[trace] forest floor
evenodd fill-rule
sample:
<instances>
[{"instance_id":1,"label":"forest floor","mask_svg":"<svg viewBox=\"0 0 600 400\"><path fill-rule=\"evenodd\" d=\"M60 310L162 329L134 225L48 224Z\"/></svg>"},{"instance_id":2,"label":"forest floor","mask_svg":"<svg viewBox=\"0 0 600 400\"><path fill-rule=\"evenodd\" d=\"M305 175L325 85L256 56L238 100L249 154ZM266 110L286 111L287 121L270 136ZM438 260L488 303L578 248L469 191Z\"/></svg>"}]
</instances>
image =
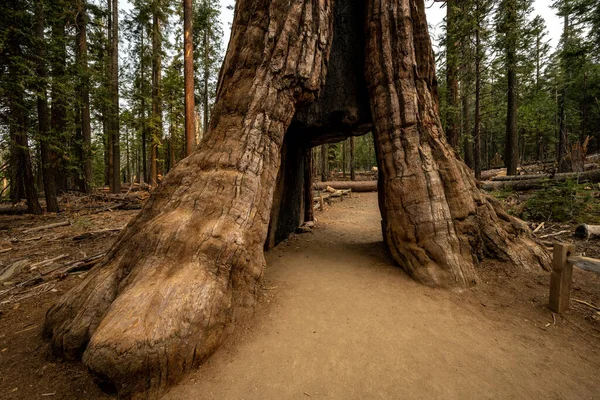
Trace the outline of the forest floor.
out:
<instances>
[{"instance_id":1,"label":"forest floor","mask_svg":"<svg viewBox=\"0 0 600 400\"><path fill-rule=\"evenodd\" d=\"M313 397L337 399L388 398L511 398L594 399L600 395L600 313L576 301L564 316L555 315L547 308L549 279L547 272L525 273L507 270L494 262L480 266L482 284L462 294L428 288L414 282L389 260L382 243L376 193L360 193L317 212L318 224L310 234L294 235L267 254L267 268L255 317L235 331L210 360L167 394L164 399L304 399ZM79 211L41 217L0 216L0 249L13 248L0 256L0 271L22 259L26 266L10 278L9 285L0 286L0 399L50 398L55 399L111 398L96 388L92 379L81 364L57 362L50 357L40 332L46 310L64 293L80 281L86 272L54 274L53 270L63 271L67 263L104 252L114 240L118 231L106 230L121 228L137 211L109 210L86 214ZM600 306L600 277L590 272L575 270L572 298ZM68 215L71 225L29 233L23 230L65 220ZM599 247L576 241L580 250L593 257L600 257ZM39 263L66 255L51 263ZM28 280L32 285L17 286ZM80 237L83 232L97 233Z\"/></svg>"}]
</instances>

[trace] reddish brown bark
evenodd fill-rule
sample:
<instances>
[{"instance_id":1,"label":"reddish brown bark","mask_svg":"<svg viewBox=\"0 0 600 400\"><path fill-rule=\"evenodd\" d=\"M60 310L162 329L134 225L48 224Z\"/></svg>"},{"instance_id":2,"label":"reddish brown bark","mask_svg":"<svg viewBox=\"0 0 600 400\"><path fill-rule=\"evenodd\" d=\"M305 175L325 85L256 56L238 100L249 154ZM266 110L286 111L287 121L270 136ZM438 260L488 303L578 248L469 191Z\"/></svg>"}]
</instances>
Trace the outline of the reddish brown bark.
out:
<instances>
[{"instance_id":1,"label":"reddish brown bark","mask_svg":"<svg viewBox=\"0 0 600 400\"><path fill-rule=\"evenodd\" d=\"M434 60L422 0L369 0L367 14L367 68L367 78L375 129L375 139L381 176L386 178L380 180L380 208L382 213L384 239L394 259L414 278L426 284L439 286L468 287L478 280L473 259L486 255L510 262L521 269L535 269L549 264L548 255L532 238L528 229L524 223L506 214L496 201L482 194L468 168L454 156L454 152L444 139L437 102Z\"/></svg>"},{"instance_id":2,"label":"reddish brown bark","mask_svg":"<svg viewBox=\"0 0 600 400\"><path fill-rule=\"evenodd\" d=\"M162 118L162 74L161 70L162 66L162 41L161 26L162 22L159 15L159 10L154 10L152 29L152 116L151 127L152 131L150 153L150 185L156 187L158 183L158 149L162 136L163 123Z\"/></svg>"},{"instance_id":3,"label":"reddish brown bark","mask_svg":"<svg viewBox=\"0 0 600 400\"><path fill-rule=\"evenodd\" d=\"M332 29L331 1L260 1L240 0L238 4L230 42L211 122L203 147L177 165L153 194L142 212L123 232L103 262L78 286L48 312L45 329L55 352L69 359L81 357L91 371L114 385L123 395L148 390L155 395L167 385L177 381L185 371L200 364L220 343L224 329L243 309L253 304L256 286L264 266L263 246L267 233L274 183L279 165L283 137L299 103L312 101L324 83Z\"/></svg>"},{"instance_id":4,"label":"reddish brown bark","mask_svg":"<svg viewBox=\"0 0 600 400\"><path fill-rule=\"evenodd\" d=\"M333 0L239 0L230 43L221 74L214 111L203 147L179 163L151 196L143 210L122 233L104 260L75 288L48 312L44 330L55 352L67 358L82 358L91 371L126 396L142 390L151 398L208 357L221 342L225 328L254 306L257 285L265 266L263 251L270 222L275 243L282 217L301 220L302 213L286 213L293 197L300 208L303 200L293 190L303 185L304 129L289 127L298 109L315 100L327 105L332 98L320 98L326 80L333 33ZM369 0L367 12L367 78L380 170L380 206L383 218L384 238L395 260L413 277L427 284L465 288L477 280L473 257L487 255L507 260L522 268L537 268L549 258L532 239L525 225L502 211L499 205L481 194L472 175L444 139L437 104L433 60L422 0Z\"/></svg>"},{"instance_id":5,"label":"reddish brown bark","mask_svg":"<svg viewBox=\"0 0 600 400\"><path fill-rule=\"evenodd\" d=\"M184 22L184 62L185 108L185 134L186 142L185 155L189 157L195 149L196 145L196 134L194 91L194 74L193 59L192 20L192 0L183 0Z\"/></svg>"}]
</instances>

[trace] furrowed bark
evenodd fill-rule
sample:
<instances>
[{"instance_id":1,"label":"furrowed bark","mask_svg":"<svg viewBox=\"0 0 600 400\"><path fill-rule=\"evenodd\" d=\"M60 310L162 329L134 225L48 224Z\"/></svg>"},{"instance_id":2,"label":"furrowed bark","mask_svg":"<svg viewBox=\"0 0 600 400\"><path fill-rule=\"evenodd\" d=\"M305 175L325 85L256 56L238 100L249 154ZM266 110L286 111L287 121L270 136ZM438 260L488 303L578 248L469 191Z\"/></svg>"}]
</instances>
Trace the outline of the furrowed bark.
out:
<instances>
[{"instance_id":1,"label":"furrowed bark","mask_svg":"<svg viewBox=\"0 0 600 400\"><path fill-rule=\"evenodd\" d=\"M156 397L164 387L177 381L183 373L204 361L220 343L225 329L238 314L253 304L256 286L264 267L263 245L266 238L275 179L278 172L282 142L298 104L313 100L324 83L332 29L332 2L320 0L272 1L240 0L237 9L209 131L200 149L177 165L153 194L142 211L123 232L104 260L74 289L49 310L44 330L57 354L70 359L81 357L91 371L111 384L124 396L144 391L146 396Z\"/></svg>"},{"instance_id":2,"label":"furrowed bark","mask_svg":"<svg viewBox=\"0 0 600 400\"><path fill-rule=\"evenodd\" d=\"M186 142L185 153L186 157L192 154L196 146L196 133L194 87L194 76L192 28L193 11L192 4L192 0L183 0L184 24L184 85L185 95L184 99L185 109L185 134Z\"/></svg>"},{"instance_id":3,"label":"furrowed bark","mask_svg":"<svg viewBox=\"0 0 600 400\"><path fill-rule=\"evenodd\" d=\"M374 132L380 172L380 204L384 239L394 259L414 278L429 285L465 288L478 281L474 258L489 256L513 263L517 268L532 269L549 266L549 256L533 239L524 223L506 214L497 201L485 196L478 190L473 175L463 163L459 161L446 141L439 117L433 55L425 15L423 0L368 0L367 29L366 73L375 128Z\"/></svg>"}]
</instances>

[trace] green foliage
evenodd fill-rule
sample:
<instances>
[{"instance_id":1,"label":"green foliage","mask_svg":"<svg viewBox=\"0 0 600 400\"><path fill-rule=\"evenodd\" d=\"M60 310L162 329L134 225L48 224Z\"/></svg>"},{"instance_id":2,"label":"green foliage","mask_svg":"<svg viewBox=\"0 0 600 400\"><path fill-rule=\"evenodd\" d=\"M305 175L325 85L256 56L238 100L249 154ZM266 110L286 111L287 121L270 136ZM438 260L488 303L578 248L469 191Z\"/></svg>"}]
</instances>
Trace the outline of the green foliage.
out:
<instances>
[{"instance_id":1,"label":"green foliage","mask_svg":"<svg viewBox=\"0 0 600 400\"><path fill-rule=\"evenodd\" d=\"M578 184L572 180L567 182L558 184L553 184L546 183L543 188L535 191L531 197L527 199L520 215L524 220L541 221L576 222L596 223L600 221L600 191L587 184Z\"/></svg>"}]
</instances>

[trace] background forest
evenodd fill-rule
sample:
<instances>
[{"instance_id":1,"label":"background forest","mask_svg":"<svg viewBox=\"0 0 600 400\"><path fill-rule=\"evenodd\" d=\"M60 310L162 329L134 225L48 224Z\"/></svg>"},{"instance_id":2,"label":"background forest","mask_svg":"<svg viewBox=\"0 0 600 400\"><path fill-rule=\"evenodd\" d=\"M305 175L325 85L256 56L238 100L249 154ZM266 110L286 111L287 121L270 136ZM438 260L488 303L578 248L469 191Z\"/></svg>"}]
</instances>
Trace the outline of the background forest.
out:
<instances>
[{"instance_id":1,"label":"background forest","mask_svg":"<svg viewBox=\"0 0 600 400\"><path fill-rule=\"evenodd\" d=\"M7 0L0 18L0 173L2 197L16 203L25 198L30 212L42 213L37 194L44 193L46 210L58 211L57 195L72 190L87 192L104 187L117 194L124 183L156 184L186 153L184 94L184 17L182 1L162 0L75 0ZM517 174L517 166L533 162L552 162L559 172L583 169L586 154L600 149L600 2L593 0L559 0L552 5L563 20L561 43L554 49L549 45L548 29L543 18L532 13L532 0L449 0L445 2L447 14L437 56L440 107L447 138L479 178L482 170L506 165L508 174ZM194 0L192 4L195 118L194 141L199 144L208 122L225 47L218 0ZM353 178L355 170L371 170L376 164L372 134L313 149L315 174L328 181L334 171Z\"/></svg>"}]
</instances>

